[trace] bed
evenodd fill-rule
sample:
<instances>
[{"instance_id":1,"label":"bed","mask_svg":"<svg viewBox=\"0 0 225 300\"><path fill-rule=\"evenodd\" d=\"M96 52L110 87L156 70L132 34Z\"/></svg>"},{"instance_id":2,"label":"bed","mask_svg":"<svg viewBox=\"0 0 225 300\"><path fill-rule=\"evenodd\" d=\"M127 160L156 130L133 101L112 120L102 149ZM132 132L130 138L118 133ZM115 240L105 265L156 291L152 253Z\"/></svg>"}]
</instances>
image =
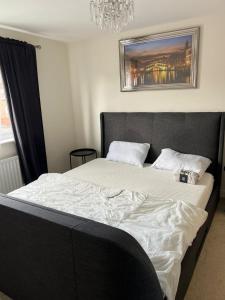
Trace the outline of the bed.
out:
<instances>
[{"instance_id":1,"label":"bed","mask_svg":"<svg viewBox=\"0 0 225 300\"><path fill-rule=\"evenodd\" d=\"M35 203L17 199L10 196L0 196L0 289L14 299L113 299L148 299L163 300L163 295L157 275L152 263L139 243L129 234L122 230L104 224L79 217ZM112 188L124 188L141 192L149 192L155 197L170 197L176 201L182 198L183 202L187 203L208 211L208 218L199 231L191 247L189 247L183 259L180 277L175 299L183 299L205 237L210 226L219 197L223 143L223 113L102 113L101 118L102 146L102 159L96 160L64 175L71 180L81 179ZM161 148L170 147L181 152L197 154L210 158L213 163L198 185L192 186L173 182L170 173L153 171L149 166L159 155ZM119 140L151 143L151 148L143 171L104 160L110 144L114 140ZM157 188L159 180L164 187L160 192ZM52 185L57 185L57 177ZM20 197L20 193L11 194ZM154 183L149 186L148 181ZM39 191L34 189L34 194Z\"/></svg>"}]
</instances>

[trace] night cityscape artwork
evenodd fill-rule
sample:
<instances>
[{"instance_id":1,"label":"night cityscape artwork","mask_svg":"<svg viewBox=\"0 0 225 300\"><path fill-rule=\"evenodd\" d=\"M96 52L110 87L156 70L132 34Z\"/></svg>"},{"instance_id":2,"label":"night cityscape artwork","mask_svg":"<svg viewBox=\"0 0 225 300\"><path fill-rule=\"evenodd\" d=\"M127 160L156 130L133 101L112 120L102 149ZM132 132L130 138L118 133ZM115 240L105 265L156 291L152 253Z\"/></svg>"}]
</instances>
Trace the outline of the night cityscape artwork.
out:
<instances>
[{"instance_id":1,"label":"night cityscape artwork","mask_svg":"<svg viewBox=\"0 0 225 300\"><path fill-rule=\"evenodd\" d=\"M121 71L122 89L129 91L130 90L155 89L172 88L184 88L195 87L196 82L197 48L196 50L198 40L196 36L193 37L193 32L187 34L169 35L161 35L147 37L138 39L120 41L120 46L122 59L121 64Z\"/></svg>"}]
</instances>

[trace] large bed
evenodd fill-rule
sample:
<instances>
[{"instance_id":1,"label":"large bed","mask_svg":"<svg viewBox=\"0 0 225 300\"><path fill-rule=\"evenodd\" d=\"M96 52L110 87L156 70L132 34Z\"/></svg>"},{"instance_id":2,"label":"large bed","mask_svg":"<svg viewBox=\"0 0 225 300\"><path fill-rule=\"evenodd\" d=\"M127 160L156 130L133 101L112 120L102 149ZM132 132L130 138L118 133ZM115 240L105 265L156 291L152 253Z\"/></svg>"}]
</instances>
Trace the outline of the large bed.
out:
<instances>
[{"instance_id":1,"label":"large bed","mask_svg":"<svg viewBox=\"0 0 225 300\"><path fill-rule=\"evenodd\" d=\"M162 300L167 295L169 299L183 300L186 291L205 237L209 229L219 197L223 146L223 113L101 113L102 157L64 174L43 175L39 181L0 198L0 289L14 299L76 299L87 300L138 299L143 300L147 299ZM212 164L196 186L175 182L172 172L152 169L151 165L165 146L181 152L201 155L212 159ZM174 259L177 263L166 261L164 255L161 260L156 260L160 247L156 237L166 230L153 218L162 220L162 213L158 214L162 202L166 213L168 209L173 217L178 210L180 216L185 219L189 211L188 222L199 223L199 230L193 228L193 243L186 244ZM151 148L143 168L105 160L110 143L115 140L151 143ZM114 208L98 210L98 206L105 204L98 199L101 195L112 198L122 194ZM140 202L147 194L155 209L151 214L141 215ZM171 239L177 245L183 235L179 225L173 233L174 222L171 226ZM73 189L79 190L80 199L85 197L85 201L74 204ZM130 195L132 200L131 205L124 208L122 203ZM134 223L134 212L140 206L138 222ZM147 219L149 223L149 232L143 235L143 231L148 231ZM145 246L152 243L151 251ZM164 272L166 264L171 270ZM204 208L208 212L207 221L205 214ZM185 228L185 220L180 224ZM105 218L101 216L109 212ZM174 247L172 253L177 253ZM164 281L168 284L164 288Z\"/></svg>"}]
</instances>

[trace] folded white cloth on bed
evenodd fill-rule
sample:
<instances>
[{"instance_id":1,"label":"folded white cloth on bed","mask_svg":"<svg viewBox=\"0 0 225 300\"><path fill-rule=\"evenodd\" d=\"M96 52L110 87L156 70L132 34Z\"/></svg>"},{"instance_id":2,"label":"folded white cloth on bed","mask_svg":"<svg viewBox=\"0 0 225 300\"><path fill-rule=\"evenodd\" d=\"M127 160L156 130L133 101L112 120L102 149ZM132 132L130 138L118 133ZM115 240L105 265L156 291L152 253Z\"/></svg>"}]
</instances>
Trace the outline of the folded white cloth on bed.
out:
<instances>
[{"instance_id":1,"label":"folded white cloth on bed","mask_svg":"<svg viewBox=\"0 0 225 300\"><path fill-rule=\"evenodd\" d=\"M207 217L207 212L187 202L168 199L162 199L146 193L132 192L125 190L108 188L83 181L68 179L65 175L57 174L47 174L41 176L38 180L9 194L11 196L49 207L69 213L84 217L116 227L126 231L130 234L138 241L145 251L153 264L159 279L162 289L167 296L169 300L175 299L181 268L181 262L187 249L192 243L199 229L205 221Z\"/></svg>"},{"instance_id":2,"label":"folded white cloth on bed","mask_svg":"<svg viewBox=\"0 0 225 300\"><path fill-rule=\"evenodd\" d=\"M199 179L199 174L196 173L196 172L185 170L177 170L174 174L175 179L177 182L181 182L190 184L194 185L197 184L197 183Z\"/></svg>"}]
</instances>

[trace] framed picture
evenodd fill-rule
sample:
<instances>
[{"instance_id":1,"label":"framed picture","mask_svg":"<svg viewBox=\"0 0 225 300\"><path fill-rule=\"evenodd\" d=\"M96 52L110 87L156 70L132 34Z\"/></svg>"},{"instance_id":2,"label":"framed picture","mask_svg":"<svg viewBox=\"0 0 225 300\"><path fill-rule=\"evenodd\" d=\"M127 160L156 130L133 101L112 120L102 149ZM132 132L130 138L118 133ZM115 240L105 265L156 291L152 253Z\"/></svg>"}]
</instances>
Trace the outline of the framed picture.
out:
<instances>
[{"instance_id":1,"label":"framed picture","mask_svg":"<svg viewBox=\"0 0 225 300\"><path fill-rule=\"evenodd\" d=\"M121 91L136 91L141 90L164 89L197 88L197 82L198 51L199 41L199 36L200 28L198 27L186 29L134 38L122 40L119 41L120 53L120 65Z\"/></svg>"}]
</instances>

